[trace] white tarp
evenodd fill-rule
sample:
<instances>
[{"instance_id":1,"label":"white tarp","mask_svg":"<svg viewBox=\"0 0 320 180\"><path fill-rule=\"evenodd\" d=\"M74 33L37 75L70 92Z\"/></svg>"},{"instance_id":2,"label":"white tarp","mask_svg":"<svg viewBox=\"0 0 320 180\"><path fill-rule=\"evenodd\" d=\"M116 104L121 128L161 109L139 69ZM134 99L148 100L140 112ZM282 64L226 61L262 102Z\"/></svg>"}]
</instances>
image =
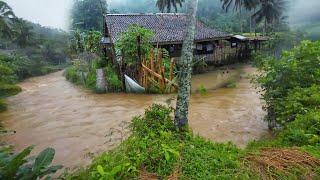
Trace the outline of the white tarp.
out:
<instances>
[{"instance_id":1,"label":"white tarp","mask_svg":"<svg viewBox=\"0 0 320 180\"><path fill-rule=\"evenodd\" d=\"M145 92L145 88L141 86L135 81L129 77L130 76L125 75L125 80L126 92L131 93L143 93Z\"/></svg>"}]
</instances>

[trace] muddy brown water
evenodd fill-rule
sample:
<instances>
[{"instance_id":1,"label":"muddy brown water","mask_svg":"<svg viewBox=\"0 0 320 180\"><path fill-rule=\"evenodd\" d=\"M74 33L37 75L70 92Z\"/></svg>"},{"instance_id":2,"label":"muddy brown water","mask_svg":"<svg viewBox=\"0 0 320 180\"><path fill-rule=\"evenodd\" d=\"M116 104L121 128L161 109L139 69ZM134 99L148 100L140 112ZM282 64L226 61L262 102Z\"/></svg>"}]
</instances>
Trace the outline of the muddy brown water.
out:
<instances>
[{"instance_id":1,"label":"muddy brown water","mask_svg":"<svg viewBox=\"0 0 320 180\"><path fill-rule=\"evenodd\" d=\"M8 99L9 110L0 114L0 119L7 129L15 130L16 134L0 138L1 140L12 144L18 151L30 145L36 145L35 153L47 147L55 147L56 153L54 163L63 165L67 167L74 167L88 164L91 160L92 155L112 148L119 143L124 122L130 122L133 116L143 114L145 108L154 103L164 103L169 97L176 97L172 95L146 95L124 94L111 94L97 95L73 85L65 80L61 72L29 79L19 84L24 89L21 93ZM209 91L206 95L194 93L191 98L190 107L190 125L194 132L209 139L219 142L231 141L241 147L245 146L249 141L269 135L267 125L263 121L264 112L261 107L261 102L255 90L250 84L246 74L242 74L242 78L237 83L236 88L224 88L216 89L226 78L236 72L231 70L228 74L221 70L193 77L193 92L200 85L204 85ZM253 73L254 69L246 65L242 70L247 73Z\"/></svg>"}]
</instances>

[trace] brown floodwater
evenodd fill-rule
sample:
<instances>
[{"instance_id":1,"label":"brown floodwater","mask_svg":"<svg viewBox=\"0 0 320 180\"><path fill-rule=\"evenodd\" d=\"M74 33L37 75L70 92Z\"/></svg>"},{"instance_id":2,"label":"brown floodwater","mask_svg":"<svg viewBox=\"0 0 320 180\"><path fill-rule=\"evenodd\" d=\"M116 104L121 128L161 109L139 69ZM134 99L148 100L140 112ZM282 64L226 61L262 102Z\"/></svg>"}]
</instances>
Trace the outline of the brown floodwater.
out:
<instances>
[{"instance_id":1,"label":"brown floodwater","mask_svg":"<svg viewBox=\"0 0 320 180\"><path fill-rule=\"evenodd\" d=\"M47 147L55 147L56 153L54 163L61 164L67 167L74 167L89 164L93 155L114 147L124 135L120 135L125 125L134 116L143 114L145 108L154 103L163 103L168 99L176 95L147 95L125 94L109 94L97 95L73 85L65 80L61 71L48 75L29 79L19 84L24 89L21 93L8 99L9 110L0 114L0 119L7 129L16 130L15 134L1 138L1 140L12 144L18 151L30 145L36 145L34 152L38 152ZM209 91L205 94L193 94L190 101L190 125L195 133L218 142L226 142L230 141L243 148L251 140L267 136L269 134L267 126L263 121L264 112L259 97L246 78L247 74L255 71L250 66L244 66L243 70L246 74L242 74L235 88L217 88L230 76L237 75L233 69L229 73L221 70L193 77L193 92L202 84Z\"/></svg>"}]
</instances>

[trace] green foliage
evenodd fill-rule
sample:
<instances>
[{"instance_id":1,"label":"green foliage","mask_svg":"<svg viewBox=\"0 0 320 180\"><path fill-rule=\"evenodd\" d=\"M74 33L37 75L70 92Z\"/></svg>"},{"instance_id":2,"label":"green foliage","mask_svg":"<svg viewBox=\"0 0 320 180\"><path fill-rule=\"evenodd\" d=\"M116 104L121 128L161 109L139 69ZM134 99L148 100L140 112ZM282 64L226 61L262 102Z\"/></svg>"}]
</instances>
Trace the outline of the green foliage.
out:
<instances>
[{"instance_id":1,"label":"green foliage","mask_svg":"<svg viewBox=\"0 0 320 180\"><path fill-rule=\"evenodd\" d=\"M130 26L129 26L126 32L125 32L121 35L119 40L116 42L115 46L121 53L126 63L129 65L135 64L137 60L138 48L138 47L137 39L139 35L141 38L141 53L142 57L148 57L149 54L152 47L150 43L151 39L153 38L154 34L153 32L149 30L134 24Z\"/></svg>"},{"instance_id":2,"label":"green foliage","mask_svg":"<svg viewBox=\"0 0 320 180\"><path fill-rule=\"evenodd\" d=\"M119 79L117 74L114 70L110 65L104 66L106 67L101 67L102 62L101 64L102 59L98 60L95 60L90 63L87 63L79 61L75 61L73 65L65 69L64 76L65 74L66 79L75 84L83 86L95 92L96 92L96 69L101 68L105 69L105 74L109 92L118 92L122 90L122 83Z\"/></svg>"},{"instance_id":3,"label":"green foliage","mask_svg":"<svg viewBox=\"0 0 320 180\"><path fill-rule=\"evenodd\" d=\"M206 95L207 94L207 90L204 85L201 84L198 88L198 93L199 91L201 95Z\"/></svg>"},{"instance_id":4,"label":"green foliage","mask_svg":"<svg viewBox=\"0 0 320 180\"><path fill-rule=\"evenodd\" d=\"M70 48L73 53L78 54L84 52L100 54L101 50L100 41L102 36L101 32L97 31L92 31L94 30L88 31L84 31L82 32L78 29L73 33L71 38L70 41Z\"/></svg>"},{"instance_id":5,"label":"green foliage","mask_svg":"<svg viewBox=\"0 0 320 180\"><path fill-rule=\"evenodd\" d=\"M62 166L51 166L52 161L54 157L55 153L54 149L48 148L44 150L34 159L33 157L27 158L30 154L34 146L30 146L21 152L17 154L13 154L10 149L6 148L0 148L0 179L35 179L42 178L53 173L62 168Z\"/></svg>"},{"instance_id":6,"label":"green foliage","mask_svg":"<svg viewBox=\"0 0 320 180\"><path fill-rule=\"evenodd\" d=\"M285 51L280 59L275 59L271 57L263 58L259 58L257 64L261 72L255 79L255 82L261 86L264 93L263 98L266 102L265 108L268 112L267 120L270 122L275 122L278 124L283 125L287 122L292 121L297 114L305 112L307 108L311 110L315 109L319 109L319 96L320 62L320 41L315 42L303 41L300 45L296 47L291 51Z\"/></svg>"},{"instance_id":7,"label":"green foliage","mask_svg":"<svg viewBox=\"0 0 320 180\"><path fill-rule=\"evenodd\" d=\"M92 30L101 31L103 27L103 18L102 13L107 12L106 9L106 1L94 0L75 0L77 1L73 1L73 5L71 11L71 29L76 30L76 29L80 29L81 31L86 30Z\"/></svg>"},{"instance_id":8,"label":"green foliage","mask_svg":"<svg viewBox=\"0 0 320 180\"><path fill-rule=\"evenodd\" d=\"M1 84L0 82L0 98L3 98L18 94L20 91L21 93L21 88L19 86L6 84Z\"/></svg>"},{"instance_id":9,"label":"green foliage","mask_svg":"<svg viewBox=\"0 0 320 180\"><path fill-rule=\"evenodd\" d=\"M65 69L64 76L65 74L66 79L75 84L83 86L93 91L97 90L96 89L96 69L92 68L88 68L88 65L86 64L81 64L80 60L79 62L75 62L74 65L71 66Z\"/></svg>"},{"instance_id":10,"label":"green foliage","mask_svg":"<svg viewBox=\"0 0 320 180\"><path fill-rule=\"evenodd\" d=\"M262 87L264 92L263 97L267 104L268 115L269 121L274 121L283 127L276 132L276 138L269 140L265 140L251 143L247 148L248 151L256 151L264 147L294 147L307 152L318 158L320 157L320 115L319 111L320 105L320 85L319 87L320 73L319 69L320 67L320 42L314 42L306 41L289 52L284 52L282 57L278 60L271 58L258 58L261 60L256 62L261 71L260 75L255 79ZM280 172L274 172L277 176L290 177L294 178L304 176L303 168L299 167L296 169L292 169L289 174L283 174ZM314 177L319 177L320 173L317 169Z\"/></svg>"},{"instance_id":11,"label":"green foliage","mask_svg":"<svg viewBox=\"0 0 320 180\"><path fill-rule=\"evenodd\" d=\"M54 72L61 69L57 66L53 66L43 61L39 60L32 60L25 56L21 56L17 55L10 56L2 54L0 54L0 71L3 71L3 67L7 68L7 70L10 69L9 71L13 71L9 77L7 74L6 79L7 81L14 82L17 80L23 80L29 77L38 76Z\"/></svg>"},{"instance_id":12,"label":"green foliage","mask_svg":"<svg viewBox=\"0 0 320 180\"><path fill-rule=\"evenodd\" d=\"M182 153L183 157L181 164L182 164L182 171L180 179L249 179L249 173L244 170L241 166L241 162L239 158L241 154L241 150L238 149L235 145L229 144L216 144L206 140L203 138L196 136L191 138L186 143Z\"/></svg>"},{"instance_id":13,"label":"green foliage","mask_svg":"<svg viewBox=\"0 0 320 180\"><path fill-rule=\"evenodd\" d=\"M7 109L7 105L5 101L2 99L0 99L0 112L2 112L6 110ZM2 128L0 123L0 130Z\"/></svg>"},{"instance_id":14,"label":"green foliage","mask_svg":"<svg viewBox=\"0 0 320 180\"><path fill-rule=\"evenodd\" d=\"M310 112L304 115L298 115L294 122L290 123L286 128L282 134L281 132L281 136L283 144L285 144L289 146L306 146L304 145L320 146L320 114L319 110L317 111Z\"/></svg>"},{"instance_id":15,"label":"green foliage","mask_svg":"<svg viewBox=\"0 0 320 180\"><path fill-rule=\"evenodd\" d=\"M114 68L111 67L111 65L109 65L105 67L105 71L106 79L108 87L108 91L111 92L119 92L123 89L122 85L122 81L119 78L117 74L114 69Z\"/></svg>"}]
</instances>

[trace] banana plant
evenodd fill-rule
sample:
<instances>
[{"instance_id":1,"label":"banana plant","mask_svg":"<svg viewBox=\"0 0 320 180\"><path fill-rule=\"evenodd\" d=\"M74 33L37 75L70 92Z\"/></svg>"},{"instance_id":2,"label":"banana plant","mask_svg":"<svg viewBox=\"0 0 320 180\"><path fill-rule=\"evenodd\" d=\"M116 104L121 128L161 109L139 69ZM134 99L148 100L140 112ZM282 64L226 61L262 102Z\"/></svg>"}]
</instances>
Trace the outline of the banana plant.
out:
<instances>
[{"instance_id":1,"label":"banana plant","mask_svg":"<svg viewBox=\"0 0 320 180\"><path fill-rule=\"evenodd\" d=\"M35 157L28 157L33 149L35 147L31 146L24 149L21 153L15 154L11 153L10 148L4 148L0 149L0 179L17 179L26 180L41 179L45 177L49 178L51 177L47 175L53 174L63 167L60 165L52 166L51 164L55 154L55 150L51 148L48 148L44 150Z\"/></svg>"}]
</instances>

